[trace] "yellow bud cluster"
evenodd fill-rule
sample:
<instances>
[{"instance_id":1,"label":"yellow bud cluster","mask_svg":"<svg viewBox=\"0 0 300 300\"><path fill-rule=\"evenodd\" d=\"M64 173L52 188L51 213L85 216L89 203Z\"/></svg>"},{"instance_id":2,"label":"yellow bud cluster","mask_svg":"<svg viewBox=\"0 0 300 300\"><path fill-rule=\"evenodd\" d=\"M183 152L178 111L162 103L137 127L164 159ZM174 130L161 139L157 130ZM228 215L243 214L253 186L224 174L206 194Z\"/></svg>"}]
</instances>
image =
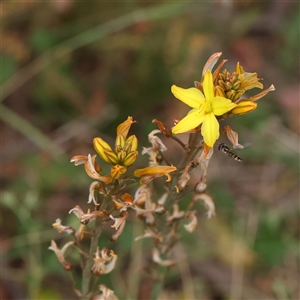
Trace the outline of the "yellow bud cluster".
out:
<instances>
[{"instance_id":1,"label":"yellow bud cluster","mask_svg":"<svg viewBox=\"0 0 300 300\"><path fill-rule=\"evenodd\" d=\"M127 167L131 166L136 160L138 155L138 150L137 152L138 145L138 141L135 135L127 136L130 126L134 122L130 116L126 121L120 124L117 129L117 138L116 136L114 151L109 144L99 137L94 138L93 142L94 148L101 158L107 163L113 165L111 168L111 176L116 179L118 178L127 171Z\"/></svg>"},{"instance_id":2,"label":"yellow bud cluster","mask_svg":"<svg viewBox=\"0 0 300 300\"><path fill-rule=\"evenodd\" d=\"M117 154L118 162L120 165L127 166L127 167L133 164L135 161L138 155L138 151L136 150L138 146L138 141L135 135L132 135L125 139L122 135L118 135L116 139L115 148L115 153Z\"/></svg>"},{"instance_id":3,"label":"yellow bud cluster","mask_svg":"<svg viewBox=\"0 0 300 300\"><path fill-rule=\"evenodd\" d=\"M106 163L119 166L128 167L134 163L138 155L138 151L136 150L138 146L138 141L135 135L130 136L125 140L122 135L118 135L116 139L114 152L111 147L103 140L100 137L94 138L93 142L94 148L99 155ZM123 167L121 173L125 173L126 169L125 172Z\"/></svg>"},{"instance_id":4,"label":"yellow bud cluster","mask_svg":"<svg viewBox=\"0 0 300 300\"><path fill-rule=\"evenodd\" d=\"M219 75L218 83L216 87L216 90L218 94L223 96L233 101L234 102L238 100L245 92L245 90L241 88L241 84L242 84L241 80L239 80L239 75L235 72L231 73L224 69Z\"/></svg>"}]
</instances>

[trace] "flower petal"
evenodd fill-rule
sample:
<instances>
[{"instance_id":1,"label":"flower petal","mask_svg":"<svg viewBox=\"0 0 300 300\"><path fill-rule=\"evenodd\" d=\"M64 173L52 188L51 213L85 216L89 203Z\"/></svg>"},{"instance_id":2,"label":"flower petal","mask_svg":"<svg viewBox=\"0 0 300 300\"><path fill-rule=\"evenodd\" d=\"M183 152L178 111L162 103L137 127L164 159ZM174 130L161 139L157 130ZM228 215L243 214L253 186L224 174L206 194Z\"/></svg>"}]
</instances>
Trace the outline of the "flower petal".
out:
<instances>
[{"instance_id":1,"label":"flower petal","mask_svg":"<svg viewBox=\"0 0 300 300\"><path fill-rule=\"evenodd\" d=\"M172 132L175 134L182 133L193 129L200 125L203 122L205 115L204 111L202 111L198 109L194 109L190 111L187 116L182 119L177 125L172 128Z\"/></svg>"},{"instance_id":2,"label":"flower petal","mask_svg":"<svg viewBox=\"0 0 300 300\"><path fill-rule=\"evenodd\" d=\"M174 84L171 88L171 90L174 96L181 101L189 106L193 108L199 108L200 106L205 100L204 96L201 91L196 88L190 88L186 89L178 87L175 85Z\"/></svg>"},{"instance_id":3,"label":"flower petal","mask_svg":"<svg viewBox=\"0 0 300 300\"><path fill-rule=\"evenodd\" d=\"M127 136L130 128L132 124L136 122L136 120L135 122L131 116L128 116L127 120L126 120L117 127L117 136L120 135L122 135L125 140Z\"/></svg>"},{"instance_id":4,"label":"flower petal","mask_svg":"<svg viewBox=\"0 0 300 300\"><path fill-rule=\"evenodd\" d=\"M223 97L217 96L216 96L212 102L212 108L214 115L215 115L219 116L224 114L237 106L237 105L230 100Z\"/></svg>"},{"instance_id":5,"label":"flower petal","mask_svg":"<svg viewBox=\"0 0 300 300\"><path fill-rule=\"evenodd\" d=\"M206 114L201 129L201 133L204 139L204 141L209 147L213 147L213 146L215 142L218 138L220 134L219 131L219 123L213 113L208 113L210 114Z\"/></svg>"},{"instance_id":6,"label":"flower petal","mask_svg":"<svg viewBox=\"0 0 300 300\"><path fill-rule=\"evenodd\" d=\"M212 74L210 70L208 70L205 74L204 76L203 85L204 94L207 101L213 101L214 95L214 90L213 79Z\"/></svg>"}]
</instances>

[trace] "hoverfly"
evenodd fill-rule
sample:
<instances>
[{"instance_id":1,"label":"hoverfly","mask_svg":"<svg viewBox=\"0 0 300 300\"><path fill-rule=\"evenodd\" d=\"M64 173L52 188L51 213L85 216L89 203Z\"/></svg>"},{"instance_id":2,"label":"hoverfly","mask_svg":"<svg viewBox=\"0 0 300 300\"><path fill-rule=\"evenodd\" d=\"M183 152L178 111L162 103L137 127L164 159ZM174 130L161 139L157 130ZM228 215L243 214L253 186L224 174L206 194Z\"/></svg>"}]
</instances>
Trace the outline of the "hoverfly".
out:
<instances>
[{"instance_id":1,"label":"hoverfly","mask_svg":"<svg viewBox=\"0 0 300 300\"><path fill-rule=\"evenodd\" d=\"M239 162L242 162L243 160L225 144L223 143L222 143L218 146L218 150L221 152L222 152L235 160Z\"/></svg>"}]
</instances>

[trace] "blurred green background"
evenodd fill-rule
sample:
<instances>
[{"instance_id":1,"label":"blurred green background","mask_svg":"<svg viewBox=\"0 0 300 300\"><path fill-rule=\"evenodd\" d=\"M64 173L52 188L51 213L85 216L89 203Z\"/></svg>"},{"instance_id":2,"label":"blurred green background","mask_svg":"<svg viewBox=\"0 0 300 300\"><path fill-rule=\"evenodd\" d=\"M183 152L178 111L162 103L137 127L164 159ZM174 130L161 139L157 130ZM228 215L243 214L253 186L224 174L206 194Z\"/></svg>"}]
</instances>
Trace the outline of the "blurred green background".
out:
<instances>
[{"instance_id":1,"label":"blurred green background","mask_svg":"<svg viewBox=\"0 0 300 300\"><path fill-rule=\"evenodd\" d=\"M257 110L247 115L232 118L228 122L239 134L240 142L250 142L253 146L240 152L245 163L239 164L220 153L215 153L209 168L208 191L215 201L217 216L210 220L206 220L204 207L197 206L199 222L197 230L191 235L181 230L182 240L175 249L174 254L179 263L169 274L161 299L298 299L299 295L299 30L299 1L293 1L110 1L81 2L68 0L64 1L5 1L1 3L2 24L1 63L2 104L1 111L1 245L2 256L0 290L3 299L75 299L68 276L49 249L50 239L55 239L60 245L69 238L56 233L50 225L59 217L64 224L78 226L76 218L67 212L77 204L86 209L90 179L82 169L68 162L73 155L93 153L92 139L98 135L113 143L116 126L130 115L139 122L132 127L132 132L139 137L139 147L148 146L147 134L156 127L151 122L155 117L171 127L175 118L182 118L189 109L174 98L169 90L172 84L190 88L195 80L200 80L203 65L212 53L221 51L228 60L226 68L233 71L238 60L247 72L257 72L266 89L273 83L277 89L259 101ZM139 294L131 294L131 299L148 299L147 277L143 277L130 263L134 262L137 267L144 266L151 256L147 250L152 241L133 241L134 237L143 232L142 223L132 214L121 237L113 247L119 257L117 268L101 279L123 300L127 297L128 285ZM165 141L169 148L168 154L175 160L179 150L169 141Z\"/></svg>"}]
</instances>

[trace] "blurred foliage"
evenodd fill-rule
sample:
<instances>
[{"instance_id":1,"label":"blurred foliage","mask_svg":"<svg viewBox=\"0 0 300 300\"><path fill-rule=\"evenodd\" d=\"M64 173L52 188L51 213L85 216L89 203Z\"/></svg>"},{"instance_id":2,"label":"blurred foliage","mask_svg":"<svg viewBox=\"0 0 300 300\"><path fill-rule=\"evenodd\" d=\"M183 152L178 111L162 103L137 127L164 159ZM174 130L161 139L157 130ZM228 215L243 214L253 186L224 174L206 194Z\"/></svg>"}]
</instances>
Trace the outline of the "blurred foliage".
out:
<instances>
[{"instance_id":1,"label":"blurred foliage","mask_svg":"<svg viewBox=\"0 0 300 300\"><path fill-rule=\"evenodd\" d=\"M3 299L74 299L69 278L48 248L52 239L64 238L51 229L51 225L58 217L66 224L77 221L67 213L75 204L86 205L90 180L80 168L68 163L72 155L93 153L92 138L99 135L110 141L115 133L115 126L131 115L139 122L132 127L139 139L140 148L147 145L147 134L155 127L151 122L155 117L171 127L174 119L182 117L184 106L173 98L169 88L173 84L188 87L200 78L204 62L214 52L223 51L223 57L230 59L227 68L232 71L236 60L247 70L263 78L265 87L274 84L277 90L259 101L258 109L250 114L229 119L229 123L239 134L241 142L250 142L252 146L238 153L244 158L244 165L237 164L216 151L209 172L209 189L215 201L217 216L211 220L206 220L204 207L197 206L199 219L198 230L190 235L181 229L181 248L176 248L175 256L187 262L188 268L177 267L169 273L162 298L167 299L197 298L202 299L296 299L299 291L297 262L299 258L299 79L299 3L291 1L223 1L175 3L171 1L151 2L140 1L122 2L78 2L70 0L64 1L2 2L2 44L1 77L3 105L9 115L2 114L1 175L1 236L2 254L1 291ZM148 251L152 241L132 241L144 231L133 215L127 223L124 233L113 247L120 256L116 270L100 279L120 295L146 300L148 277L137 272L150 259ZM175 159L177 150L168 140L169 154ZM191 280L186 280L189 272L193 275ZM47 145L49 139L54 147Z\"/></svg>"}]
</instances>

